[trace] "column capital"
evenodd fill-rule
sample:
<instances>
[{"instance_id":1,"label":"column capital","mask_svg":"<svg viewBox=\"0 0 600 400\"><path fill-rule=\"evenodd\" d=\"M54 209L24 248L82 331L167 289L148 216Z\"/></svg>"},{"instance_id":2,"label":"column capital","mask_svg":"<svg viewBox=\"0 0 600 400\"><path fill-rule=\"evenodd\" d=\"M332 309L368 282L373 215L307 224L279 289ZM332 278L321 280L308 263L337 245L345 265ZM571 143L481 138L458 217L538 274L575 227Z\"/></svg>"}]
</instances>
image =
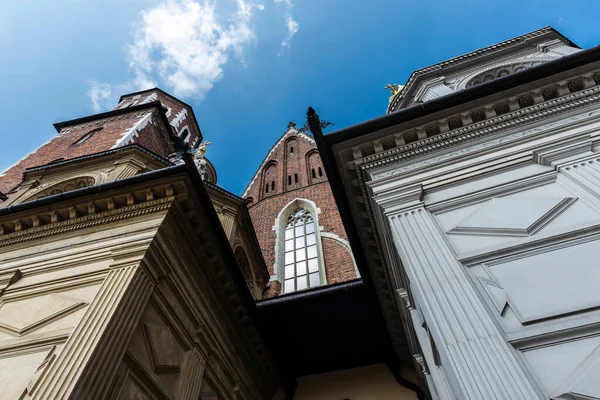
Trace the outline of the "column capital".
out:
<instances>
[{"instance_id":1,"label":"column capital","mask_svg":"<svg viewBox=\"0 0 600 400\"><path fill-rule=\"evenodd\" d=\"M416 207L423 206L423 186L421 183L407 186L398 186L382 190L375 194L373 198L376 203L382 208L385 215L391 215Z\"/></svg>"}]
</instances>

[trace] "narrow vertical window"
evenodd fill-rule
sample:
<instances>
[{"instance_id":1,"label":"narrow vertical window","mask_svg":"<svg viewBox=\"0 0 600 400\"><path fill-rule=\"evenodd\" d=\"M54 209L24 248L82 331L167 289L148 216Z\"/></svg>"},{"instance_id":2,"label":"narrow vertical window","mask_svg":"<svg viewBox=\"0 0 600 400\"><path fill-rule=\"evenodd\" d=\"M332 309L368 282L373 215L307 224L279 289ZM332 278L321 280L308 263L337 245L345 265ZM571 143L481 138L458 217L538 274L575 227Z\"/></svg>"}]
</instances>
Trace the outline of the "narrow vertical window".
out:
<instances>
[{"instance_id":1,"label":"narrow vertical window","mask_svg":"<svg viewBox=\"0 0 600 400\"><path fill-rule=\"evenodd\" d=\"M292 145L290 148L290 153L294 153L294 148Z\"/></svg>"},{"instance_id":2,"label":"narrow vertical window","mask_svg":"<svg viewBox=\"0 0 600 400\"><path fill-rule=\"evenodd\" d=\"M318 167L319 178L320 177L324 176L323 175L321 167Z\"/></svg>"},{"instance_id":3,"label":"narrow vertical window","mask_svg":"<svg viewBox=\"0 0 600 400\"><path fill-rule=\"evenodd\" d=\"M316 177L315 169L313 167L312 169L312 178L315 179Z\"/></svg>"},{"instance_id":4,"label":"narrow vertical window","mask_svg":"<svg viewBox=\"0 0 600 400\"><path fill-rule=\"evenodd\" d=\"M288 219L285 227L284 260L284 294L321 285L321 281L317 251L315 225L311 213L304 209L300 208L292 213Z\"/></svg>"},{"instance_id":5,"label":"narrow vertical window","mask_svg":"<svg viewBox=\"0 0 600 400\"><path fill-rule=\"evenodd\" d=\"M266 184L265 192L268 193L269 191L269 183Z\"/></svg>"},{"instance_id":6,"label":"narrow vertical window","mask_svg":"<svg viewBox=\"0 0 600 400\"><path fill-rule=\"evenodd\" d=\"M295 179L295 183L298 183L298 174L294 174Z\"/></svg>"},{"instance_id":7,"label":"narrow vertical window","mask_svg":"<svg viewBox=\"0 0 600 400\"><path fill-rule=\"evenodd\" d=\"M272 181L271 184L271 191L274 191L275 189L275 181Z\"/></svg>"},{"instance_id":8,"label":"narrow vertical window","mask_svg":"<svg viewBox=\"0 0 600 400\"><path fill-rule=\"evenodd\" d=\"M72 144L74 145L78 145L82 144L86 142L90 139L97 133L103 129L103 127L98 127L100 128L96 128L88 132Z\"/></svg>"},{"instance_id":9,"label":"narrow vertical window","mask_svg":"<svg viewBox=\"0 0 600 400\"><path fill-rule=\"evenodd\" d=\"M288 175L288 185L291 185L292 183L291 175Z\"/></svg>"}]
</instances>

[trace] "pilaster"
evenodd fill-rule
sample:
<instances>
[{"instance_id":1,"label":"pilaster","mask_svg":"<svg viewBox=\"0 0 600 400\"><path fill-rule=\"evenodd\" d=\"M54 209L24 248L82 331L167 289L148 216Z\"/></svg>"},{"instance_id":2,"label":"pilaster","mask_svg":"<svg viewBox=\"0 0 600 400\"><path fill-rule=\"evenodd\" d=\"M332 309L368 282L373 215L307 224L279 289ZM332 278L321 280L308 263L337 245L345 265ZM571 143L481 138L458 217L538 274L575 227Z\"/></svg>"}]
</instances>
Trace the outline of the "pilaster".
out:
<instances>
[{"instance_id":1,"label":"pilaster","mask_svg":"<svg viewBox=\"0 0 600 400\"><path fill-rule=\"evenodd\" d=\"M231 240L232 236L233 236L234 226L236 215L235 211L229 209L225 207L223 207L216 210L224 230L228 239Z\"/></svg>"},{"instance_id":2,"label":"pilaster","mask_svg":"<svg viewBox=\"0 0 600 400\"><path fill-rule=\"evenodd\" d=\"M529 400L540 398L515 356L515 351L507 344L482 303L461 265L455 258L444 236L438 229L432 216L422 205L418 206L411 202L410 208L401 210L397 207L387 216L392 229L394 241L402 259L410 282L411 291L440 354L441 364L456 398L477 400L482 399L525 399Z\"/></svg>"},{"instance_id":3,"label":"pilaster","mask_svg":"<svg viewBox=\"0 0 600 400\"><path fill-rule=\"evenodd\" d=\"M153 289L153 285L139 262L128 259L113 264L96 296L89 306L84 316L67 341L62 351L45 375L41 377L36 389L33 393L28 393L31 398L37 400L47 399L88 398L103 398L109 388L106 384L114 372L116 363L121 359L140 315Z\"/></svg>"},{"instance_id":4,"label":"pilaster","mask_svg":"<svg viewBox=\"0 0 600 400\"><path fill-rule=\"evenodd\" d=\"M177 390L177 400L195 400L199 398L202 384L205 366L205 361L197 348L195 347L186 354L185 365L184 363L182 374L179 381L180 383Z\"/></svg>"}]
</instances>

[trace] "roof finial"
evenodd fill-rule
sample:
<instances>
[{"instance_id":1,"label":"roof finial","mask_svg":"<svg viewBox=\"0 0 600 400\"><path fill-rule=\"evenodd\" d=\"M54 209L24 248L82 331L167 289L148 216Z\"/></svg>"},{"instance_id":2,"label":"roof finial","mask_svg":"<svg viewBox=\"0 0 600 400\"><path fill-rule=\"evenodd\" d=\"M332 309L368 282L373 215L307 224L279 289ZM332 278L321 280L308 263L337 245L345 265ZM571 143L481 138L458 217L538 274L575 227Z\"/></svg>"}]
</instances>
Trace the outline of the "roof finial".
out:
<instances>
[{"instance_id":1,"label":"roof finial","mask_svg":"<svg viewBox=\"0 0 600 400\"><path fill-rule=\"evenodd\" d=\"M292 121L290 121L287 126L288 129L293 128L297 127L296 126L296 123Z\"/></svg>"}]
</instances>

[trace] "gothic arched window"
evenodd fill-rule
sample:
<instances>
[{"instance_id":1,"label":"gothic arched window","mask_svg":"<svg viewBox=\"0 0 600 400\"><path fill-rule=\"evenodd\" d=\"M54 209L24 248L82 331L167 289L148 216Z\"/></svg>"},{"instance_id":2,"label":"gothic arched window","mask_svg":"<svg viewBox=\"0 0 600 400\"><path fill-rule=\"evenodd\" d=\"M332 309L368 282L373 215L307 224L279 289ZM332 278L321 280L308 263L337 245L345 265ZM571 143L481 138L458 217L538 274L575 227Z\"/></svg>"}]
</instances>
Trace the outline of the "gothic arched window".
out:
<instances>
[{"instance_id":1,"label":"gothic arched window","mask_svg":"<svg viewBox=\"0 0 600 400\"><path fill-rule=\"evenodd\" d=\"M287 220L284 232L284 293L288 293L321 285L321 279L319 267L319 262L317 246L317 234L313 217L309 211L303 208L298 208L291 213Z\"/></svg>"}]
</instances>

